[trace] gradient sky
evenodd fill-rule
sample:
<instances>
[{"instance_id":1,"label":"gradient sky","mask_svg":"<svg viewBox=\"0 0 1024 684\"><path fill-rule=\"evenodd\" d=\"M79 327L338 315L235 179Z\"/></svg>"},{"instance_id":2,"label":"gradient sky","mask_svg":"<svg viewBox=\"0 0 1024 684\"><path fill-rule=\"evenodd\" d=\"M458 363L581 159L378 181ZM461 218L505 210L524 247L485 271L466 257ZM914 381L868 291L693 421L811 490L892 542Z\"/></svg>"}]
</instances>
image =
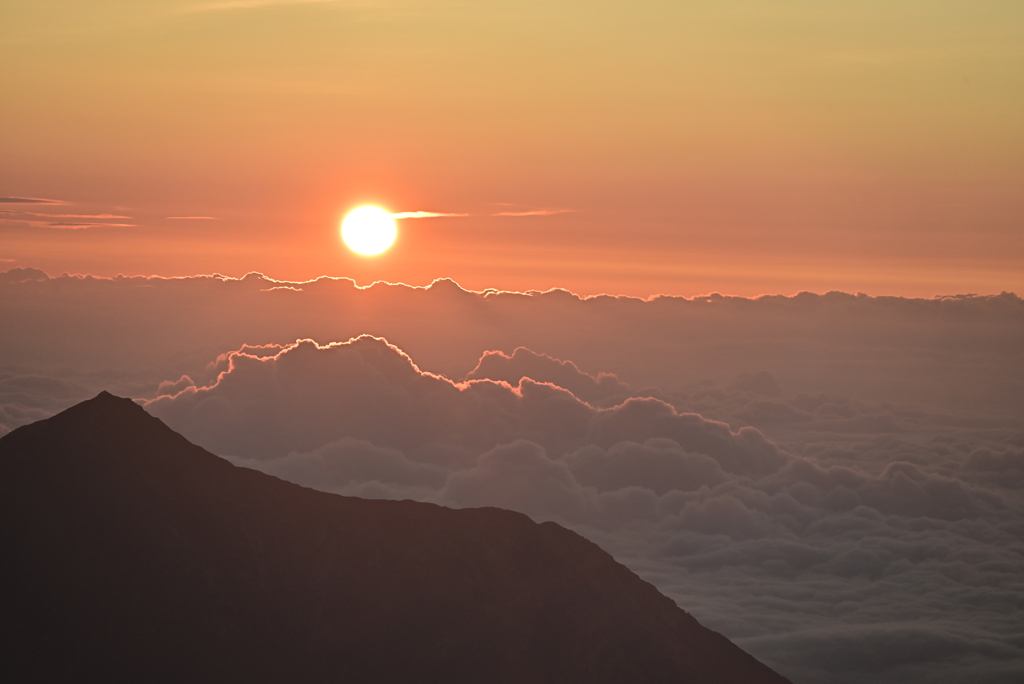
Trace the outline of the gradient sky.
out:
<instances>
[{"instance_id":1,"label":"gradient sky","mask_svg":"<svg viewBox=\"0 0 1024 684\"><path fill-rule=\"evenodd\" d=\"M845 290L914 296L1024 289L1024 5L1016 0L634 2L230 0L225 1L7 0L0 9L0 197L54 199L64 204L0 203L0 267L33 266L49 271L176 275L261 271L277 278L304 279L326 274L421 284L449 276L468 288L547 289L641 295ZM372 260L348 253L338 238L338 223L347 208L371 202L395 212L430 211L470 216L403 220L395 248ZM498 216L493 214L556 210L546 215Z\"/></svg>"}]
</instances>

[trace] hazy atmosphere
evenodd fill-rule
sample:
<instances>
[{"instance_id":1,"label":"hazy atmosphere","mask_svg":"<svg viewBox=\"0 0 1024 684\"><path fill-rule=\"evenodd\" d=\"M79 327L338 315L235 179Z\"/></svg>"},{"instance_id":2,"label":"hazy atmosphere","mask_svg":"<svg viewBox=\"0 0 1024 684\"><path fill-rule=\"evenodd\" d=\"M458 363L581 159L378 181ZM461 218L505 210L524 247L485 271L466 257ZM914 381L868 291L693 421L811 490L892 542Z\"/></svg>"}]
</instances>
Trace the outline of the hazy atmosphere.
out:
<instances>
[{"instance_id":1,"label":"hazy atmosphere","mask_svg":"<svg viewBox=\"0 0 1024 684\"><path fill-rule=\"evenodd\" d=\"M994 683L1024 681L1024 300L1024 21L1024 4L1006 1L820 3L807 1L467 3L440 0L12 1L0 13L0 356L0 437L105 391L134 400L188 440L226 459L314 489L372 499L414 499L456 508L497 506L563 525L596 543L700 620L796 684ZM376 207L378 223L351 220L362 206Z\"/></svg>"},{"instance_id":2,"label":"hazy atmosphere","mask_svg":"<svg viewBox=\"0 0 1024 684\"><path fill-rule=\"evenodd\" d=\"M459 2L444 0L92 0L11 0L2 7L0 185L7 196L49 200L55 204L4 205L0 257L57 274L129 275L262 272L276 278L305 280L326 274L425 285L442 276L473 290L566 288L581 294L761 294L835 290L915 296L1021 291L1024 131L1024 6L1014 0L868 0L845 2L730 0L723 2ZM369 263L339 248L334 227L345 210L366 202L397 212L423 211L467 216L405 220L396 248Z\"/></svg>"}]
</instances>

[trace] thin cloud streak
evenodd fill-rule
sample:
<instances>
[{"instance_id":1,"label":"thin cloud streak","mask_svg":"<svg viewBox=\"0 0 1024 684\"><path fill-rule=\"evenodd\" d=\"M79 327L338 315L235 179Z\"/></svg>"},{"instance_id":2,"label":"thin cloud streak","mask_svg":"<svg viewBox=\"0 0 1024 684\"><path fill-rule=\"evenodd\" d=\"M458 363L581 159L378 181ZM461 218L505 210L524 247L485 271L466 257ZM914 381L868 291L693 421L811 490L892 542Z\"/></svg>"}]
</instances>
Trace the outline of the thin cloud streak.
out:
<instances>
[{"instance_id":1,"label":"thin cloud streak","mask_svg":"<svg viewBox=\"0 0 1024 684\"><path fill-rule=\"evenodd\" d=\"M499 217L516 217L547 216L566 213L572 213L577 210L571 209L535 209L537 210L507 211L487 214L451 213L419 211L392 213L391 216L396 219L419 218L454 217L467 217L476 216Z\"/></svg>"},{"instance_id":2,"label":"thin cloud streak","mask_svg":"<svg viewBox=\"0 0 1024 684\"><path fill-rule=\"evenodd\" d=\"M0 197L0 204L32 204L55 205L66 205L67 202L59 200L43 198L2 197Z\"/></svg>"},{"instance_id":3,"label":"thin cloud streak","mask_svg":"<svg viewBox=\"0 0 1024 684\"><path fill-rule=\"evenodd\" d=\"M413 211L411 212L406 212L392 213L391 217L395 219L410 219L425 218L448 217L467 217L471 214L463 213L449 213L418 211Z\"/></svg>"},{"instance_id":4,"label":"thin cloud streak","mask_svg":"<svg viewBox=\"0 0 1024 684\"><path fill-rule=\"evenodd\" d=\"M100 222L92 223L69 223L56 222L46 224L47 227L61 229L68 229L75 230L86 229L94 227L136 227L136 224Z\"/></svg>"},{"instance_id":5,"label":"thin cloud streak","mask_svg":"<svg viewBox=\"0 0 1024 684\"><path fill-rule=\"evenodd\" d=\"M170 216L165 219L174 220L217 220L217 217L207 216Z\"/></svg>"},{"instance_id":6,"label":"thin cloud streak","mask_svg":"<svg viewBox=\"0 0 1024 684\"><path fill-rule=\"evenodd\" d=\"M93 219L131 219L131 216L107 214L54 214L24 211L10 210L0 210L1 214L31 216L45 218L70 218Z\"/></svg>"},{"instance_id":7,"label":"thin cloud streak","mask_svg":"<svg viewBox=\"0 0 1024 684\"><path fill-rule=\"evenodd\" d=\"M491 216L510 217L547 216L566 213L573 213L577 210L571 209L538 209L540 210L508 211L493 213Z\"/></svg>"},{"instance_id":8,"label":"thin cloud streak","mask_svg":"<svg viewBox=\"0 0 1024 684\"><path fill-rule=\"evenodd\" d=\"M104 222L51 222L25 218L6 218L0 217L0 223L15 224L21 224L39 228L81 230L96 227L137 227L137 224L117 223L102 221Z\"/></svg>"}]
</instances>

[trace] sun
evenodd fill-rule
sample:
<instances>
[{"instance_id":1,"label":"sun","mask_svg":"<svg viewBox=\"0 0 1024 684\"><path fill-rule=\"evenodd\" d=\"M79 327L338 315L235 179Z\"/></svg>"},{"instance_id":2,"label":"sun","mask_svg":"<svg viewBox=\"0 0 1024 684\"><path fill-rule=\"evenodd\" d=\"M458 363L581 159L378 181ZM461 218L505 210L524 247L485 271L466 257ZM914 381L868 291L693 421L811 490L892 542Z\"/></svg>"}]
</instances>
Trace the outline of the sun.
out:
<instances>
[{"instance_id":1,"label":"sun","mask_svg":"<svg viewBox=\"0 0 1024 684\"><path fill-rule=\"evenodd\" d=\"M377 255L387 250L394 242L397 236L397 223L390 213L380 208L372 206L363 206L350 211L342 221L341 230L342 239L349 248L359 254L367 256Z\"/></svg>"}]
</instances>

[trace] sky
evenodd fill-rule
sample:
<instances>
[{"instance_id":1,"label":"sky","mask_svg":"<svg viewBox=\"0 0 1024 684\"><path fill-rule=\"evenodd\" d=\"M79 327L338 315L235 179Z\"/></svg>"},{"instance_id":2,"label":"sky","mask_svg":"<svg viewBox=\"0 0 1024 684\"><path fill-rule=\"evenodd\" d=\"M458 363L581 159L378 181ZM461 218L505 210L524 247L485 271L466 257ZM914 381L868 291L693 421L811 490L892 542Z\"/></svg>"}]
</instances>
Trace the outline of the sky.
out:
<instances>
[{"instance_id":1,"label":"sky","mask_svg":"<svg viewBox=\"0 0 1024 684\"><path fill-rule=\"evenodd\" d=\"M798 684L996 684L1024 681L1024 188L1024 4L1015 1L511 2L272 0L5 1L0 11L0 437L105 391L135 400L187 439L234 463L328 492L373 498L412 499L454 507L500 506L563 525L594 541L697 618ZM342 217L366 204L397 216L398 240L378 257L356 255L339 238Z\"/></svg>"},{"instance_id":2,"label":"sky","mask_svg":"<svg viewBox=\"0 0 1024 684\"><path fill-rule=\"evenodd\" d=\"M0 220L0 259L11 266L75 273L175 276L259 271L279 279L304 280L326 275L424 285L442 276L473 290L566 288L581 294L792 294L802 290L921 296L1020 291L1024 282L1024 6L1011 0L811 2L514 2L237 0L222 1L9 0L1 9L0 197L55 200L50 204L5 202ZM354 255L339 242L338 225L346 210L371 203L396 213L423 211L467 216L400 220L400 239L388 253L371 259Z\"/></svg>"}]
</instances>

